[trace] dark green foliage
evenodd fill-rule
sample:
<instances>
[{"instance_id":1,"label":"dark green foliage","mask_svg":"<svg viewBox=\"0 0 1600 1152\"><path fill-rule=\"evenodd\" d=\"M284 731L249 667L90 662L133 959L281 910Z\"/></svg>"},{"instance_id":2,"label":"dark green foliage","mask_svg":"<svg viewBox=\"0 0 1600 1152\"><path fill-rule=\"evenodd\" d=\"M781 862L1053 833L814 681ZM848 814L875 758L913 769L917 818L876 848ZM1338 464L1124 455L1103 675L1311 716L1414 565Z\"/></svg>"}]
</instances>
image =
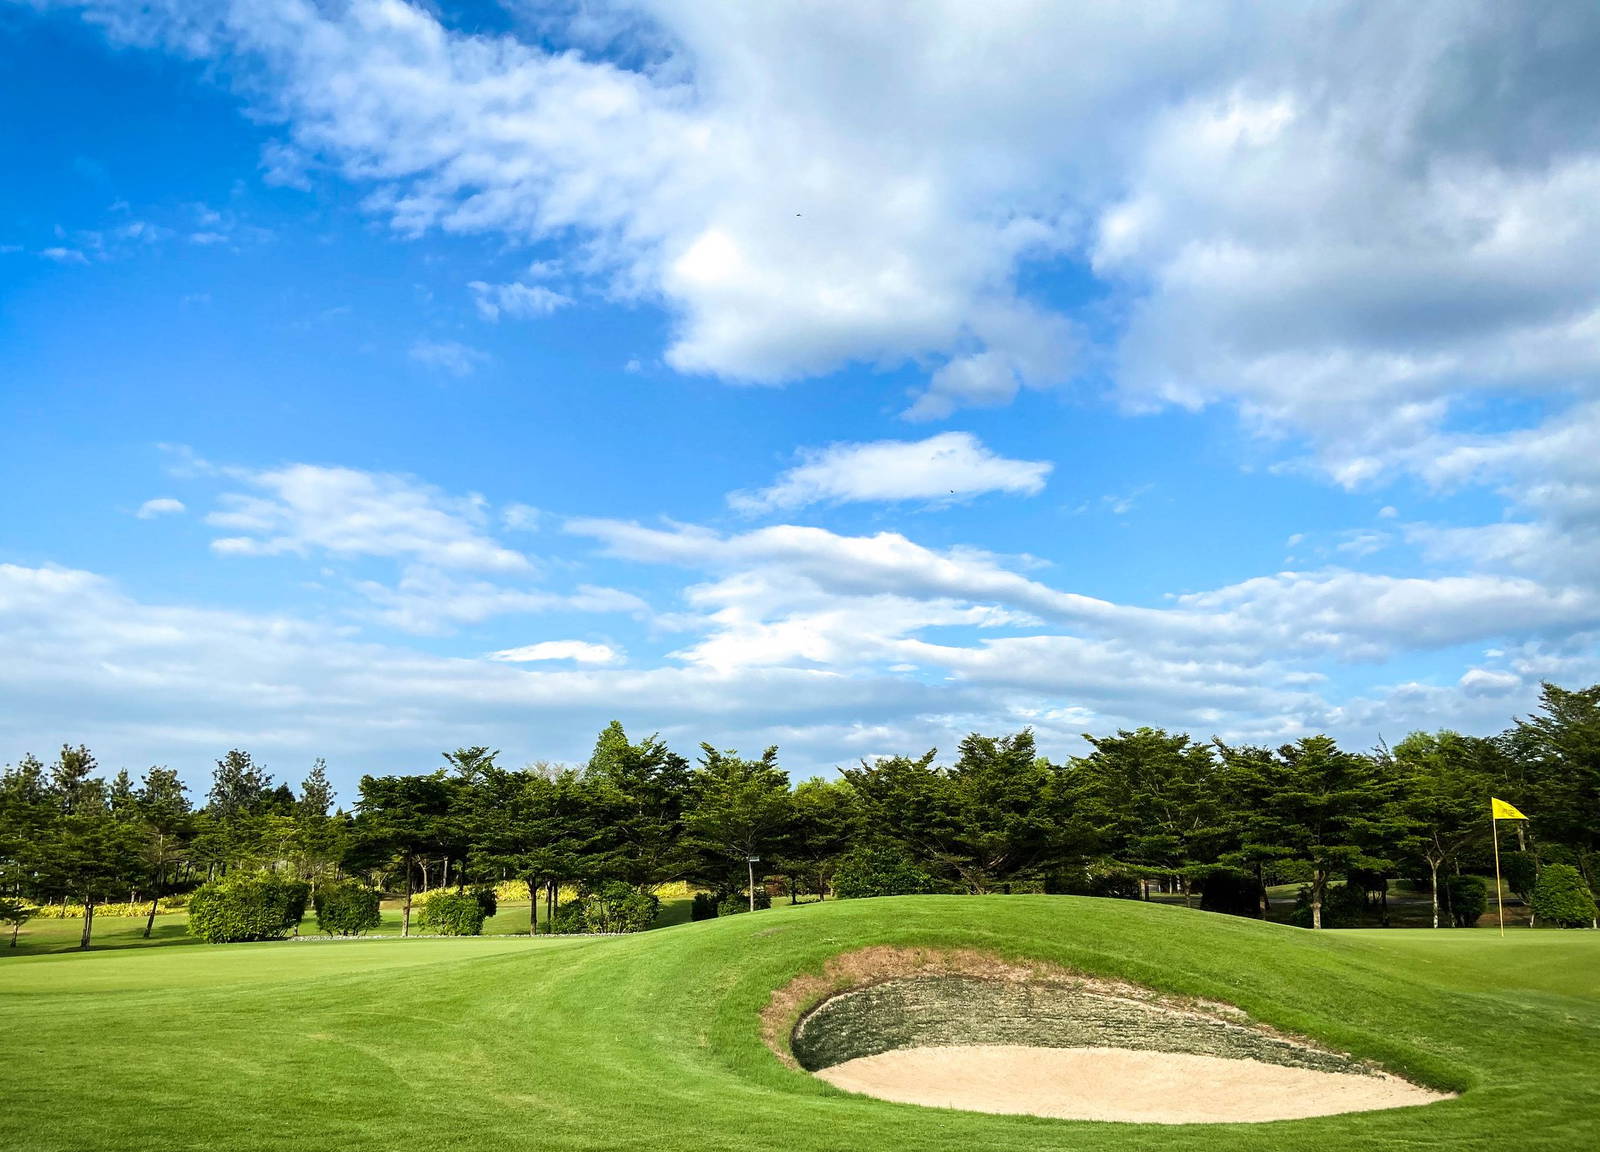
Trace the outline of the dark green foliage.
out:
<instances>
[{"instance_id":1,"label":"dark green foliage","mask_svg":"<svg viewBox=\"0 0 1600 1152\"><path fill-rule=\"evenodd\" d=\"M611 882L586 898L583 914L583 921L586 931L598 933L625 933L643 931L653 923L659 911L660 902L654 895L643 893L623 882Z\"/></svg>"},{"instance_id":2,"label":"dark green foliage","mask_svg":"<svg viewBox=\"0 0 1600 1152\"><path fill-rule=\"evenodd\" d=\"M918 758L888 757L843 772L860 801L865 826L899 844L936 878L948 879L972 894L996 891L1015 878L1036 875L1062 843L1064 815L1069 802L1060 770L1038 755L1032 733L1028 730L1004 737L987 737L974 733L961 741L959 758L951 768L935 767L933 750Z\"/></svg>"},{"instance_id":3,"label":"dark green foliage","mask_svg":"<svg viewBox=\"0 0 1600 1152\"><path fill-rule=\"evenodd\" d=\"M1250 874L1232 869L1220 868L1207 873L1198 883L1200 894L1200 907L1205 910L1240 916L1255 917L1259 915L1259 892L1254 877Z\"/></svg>"},{"instance_id":4,"label":"dark green foliage","mask_svg":"<svg viewBox=\"0 0 1600 1152\"><path fill-rule=\"evenodd\" d=\"M1365 906L1364 891L1357 885L1346 883L1328 886L1324 894L1321 912L1321 928L1345 928L1358 926ZM1304 886L1297 893L1296 907L1290 918L1290 922L1298 927L1313 928L1312 891L1311 886Z\"/></svg>"},{"instance_id":5,"label":"dark green foliage","mask_svg":"<svg viewBox=\"0 0 1600 1152\"><path fill-rule=\"evenodd\" d=\"M715 918L718 914L718 899L714 894L706 892L698 892L694 894L691 906L691 921L698 921Z\"/></svg>"},{"instance_id":6,"label":"dark green foliage","mask_svg":"<svg viewBox=\"0 0 1600 1152\"><path fill-rule=\"evenodd\" d=\"M352 879L323 883L313 896L319 930L330 935L353 936L362 934L379 926L381 918L379 892Z\"/></svg>"},{"instance_id":7,"label":"dark green foliage","mask_svg":"<svg viewBox=\"0 0 1600 1152\"><path fill-rule=\"evenodd\" d=\"M486 918L491 918L497 914L498 907L496 890L491 886L485 886L475 889L472 893L477 900Z\"/></svg>"},{"instance_id":8,"label":"dark green foliage","mask_svg":"<svg viewBox=\"0 0 1600 1152\"><path fill-rule=\"evenodd\" d=\"M310 887L301 881L284 878L272 873L232 873L222 879L200 886L191 897L188 906L190 932L210 943L251 941L282 938L297 927L304 913Z\"/></svg>"},{"instance_id":9,"label":"dark green foliage","mask_svg":"<svg viewBox=\"0 0 1600 1152\"><path fill-rule=\"evenodd\" d=\"M723 916L744 913L750 911L750 898L747 893L735 891L724 895L717 904L718 915ZM756 888L754 896L755 910L769 909L772 903L769 895L763 888Z\"/></svg>"},{"instance_id":10,"label":"dark green foliage","mask_svg":"<svg viewBox=\"0 0 1600 1152\"><path fill-rule=\"evenodd\" d=\"M1475 876L1457 875L1448 878L1445 885L1447 899L1452 921L1455 927L1467 928L1474 927L1488 906L1488 888L1483 880Z\"/></svg>"},{"instance_id":11,"label":"dark green foliage","mask_svg":"<svg viewBox=\"0 0 1600 1152\"><path fill-rule=\"evenodd\" d=\"M899 851L885 846L859 848L844 857L833 875L833 890L839 898L863 898L924 893L932 890L932 881L929 875Z\"/></svg>"},{"instance_id":12,"label":"dark green foliage","mask_svg":"<svg viewBox=\"0 0 1600 1152\"><path fill-rule=\"evenodd\" d=\"M1529 900L1537 882L1539 871L1536 860L1531 853L1514 852L1504 854L1502 858L1502 874L1509 889L1524 901Z\"/></svg>"},{"instance_id":13,"label":"dark green foliage","mask_svg":"<svg viewBox=\"0 0 1600 1152\"><path fill-rule=\"evenodd\" d=\"M419 924L424 932L444 936L480 936L486 913L476 893L439 891L428 896L421 906Z\"/></svg>"},{"instance_id":14,"label":"dark green foliage","mask_svg":"<svg viewBox=\"0 0 1600 1152\"><path fill-rule=\"evenodd\" d=\"M589 931L587 918L588 902L586 898L577 898L557 908L552 922L551 931L557 934L582 934Z\"/></svg>"},{"instance_id":15,"label":"dark green foliage","mask_svg":"<svg viewBox=\"0 0 1600 1152\"><path fill-rule=\"evenodd\" d=\"M1594 897L1577 869L1568 864L1550 864L1543 869L1531 897L1531 908L1537 920L1564 928L1591 927L1597 914Z\"/></svg>"}]
</instances>

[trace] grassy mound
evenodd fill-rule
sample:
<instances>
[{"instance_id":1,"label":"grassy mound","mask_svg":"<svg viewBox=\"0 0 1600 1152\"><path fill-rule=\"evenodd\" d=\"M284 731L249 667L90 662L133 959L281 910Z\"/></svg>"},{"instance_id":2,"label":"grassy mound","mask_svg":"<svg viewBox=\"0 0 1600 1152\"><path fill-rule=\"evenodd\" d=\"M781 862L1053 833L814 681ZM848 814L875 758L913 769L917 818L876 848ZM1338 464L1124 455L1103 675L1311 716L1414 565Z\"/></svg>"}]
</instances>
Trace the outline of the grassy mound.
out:
<instances>
[{"instance_id":1,"label":"grassy mound","mask_svg":"<svg viewBox=\"0 0 1600 1152\"><path fill-rule=\"evenodd\" d=\"M1317 934L1174 908L1063 897L909 897L784 908L620 938L567 940L512 938L202 946L0 959L0 991L11 1049L0 1145L46 1152L71 1149L573 1149L1020 1149L1452 1149L1587 1149L1600 1099L1600 934L1390 931ZM846 1095L778 1059L763 1041L762 1017L777 991L810 972L823 999L829 958L878 945L917 949L970 949L1144 985L1170 995L1236 1004L1255 1020L1376 1062L1409 1079L1465 1095L1433 1106L1258 1125L1161 1128L948 1112Z\"/></svg>"}]
</instances>

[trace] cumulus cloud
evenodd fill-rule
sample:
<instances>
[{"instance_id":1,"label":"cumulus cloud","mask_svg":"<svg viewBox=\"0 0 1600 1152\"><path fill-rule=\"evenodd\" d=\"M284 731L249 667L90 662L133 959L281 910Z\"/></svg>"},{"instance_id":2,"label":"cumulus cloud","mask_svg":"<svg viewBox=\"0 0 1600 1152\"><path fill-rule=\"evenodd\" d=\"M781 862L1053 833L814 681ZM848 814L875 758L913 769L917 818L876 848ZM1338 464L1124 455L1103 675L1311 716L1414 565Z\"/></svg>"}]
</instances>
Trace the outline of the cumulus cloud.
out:
<instances>
[{"instance_id":1,"label":"cumulus cloud","mask_svg":"<svg viewBox=\"0 0 1600 1152\"><path fill-rule=\"evenodd\" d=\"M138 508L135 514L138 519L152 519L166 515L181 514L186 511L186 507L180 500L164 497L147 500Z\"/></svg>"},{"instance_id":2,"label":"cumulus cloud","mask_svg":"<svg viewBox=\"0 0 1600 1152\"><path fill-rule=\"evenodd\" d=\"M569 660L578 664L608 665L622 662L623 654L610 645L573 640L551 640L495 652L490 655L490 659L501 662L522 663Z\"/></svg>"},{"instance_id":3,"label":"cumulus cloud","mask_svg":"<svg viewBox=\"0 0 1600 1152\"><path fill-rule=\"evenodd\" d=\"M1053 465L1048 462L1010 459L996 455L970 433L948 432L919 441L880 441L865 443L843 443L801 452L802 462L779 477L773 485L756 492L735 492L727 498L735 509L750 513L795 509L813 504L877 501L922 501L944 503L992 492L1033 495L1042 490Z\"/></svg>"}]
</instances>

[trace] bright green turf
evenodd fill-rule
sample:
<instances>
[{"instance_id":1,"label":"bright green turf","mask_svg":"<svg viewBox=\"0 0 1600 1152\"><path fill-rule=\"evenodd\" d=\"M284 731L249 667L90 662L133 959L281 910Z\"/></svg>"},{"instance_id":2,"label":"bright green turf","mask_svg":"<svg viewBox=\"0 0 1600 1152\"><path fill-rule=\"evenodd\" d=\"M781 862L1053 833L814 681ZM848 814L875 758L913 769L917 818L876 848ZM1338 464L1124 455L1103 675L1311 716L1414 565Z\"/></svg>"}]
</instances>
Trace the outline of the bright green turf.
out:
<instances>
[{"instance_id":1,"label":"bright green turf","mask_svg":"<svg viewBox=\"0 0 1600 1152\"><path fill-rule=\"evenodd\" d=\"M529 1150L587 1149L716 1150L926 1149L1233 1150L1592 1149L1600 1122L1600 933L1449 931L1309 932L1165 906L1121 901L1019 896L906 898L803 905L605 940L476 939L202 946L28 956L0 960L0 1011L7 1053L0 1147L36 1150L154 1149ZM759 1042L757 1015L773 988L838 951L876 943L976 947L1046 959L1179 992L1236 1002L1263 1020L1320 1037L1437 1085L1468 1089L1460 1099L1420 1108L1259 1125L1162 1127L1067 1122L922 1109L844 1095L779 1063Z\"/></svg>"}]
</instances>

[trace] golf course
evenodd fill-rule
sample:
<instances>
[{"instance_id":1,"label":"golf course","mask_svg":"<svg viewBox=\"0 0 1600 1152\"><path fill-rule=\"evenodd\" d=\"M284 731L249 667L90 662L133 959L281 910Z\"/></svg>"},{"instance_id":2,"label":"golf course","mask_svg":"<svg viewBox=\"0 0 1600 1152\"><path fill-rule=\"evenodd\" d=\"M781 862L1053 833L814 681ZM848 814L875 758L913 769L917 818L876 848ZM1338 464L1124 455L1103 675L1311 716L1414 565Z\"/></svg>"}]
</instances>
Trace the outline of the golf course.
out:
<instances>
[{"instance_id":1,"label":"golf course","mask_svg":"<svg viewBox=\"0 0 1600 1152\"><path fill-rule=\"evenodd\" d=\"M9 1057L0 1144L15 1149L536 1149L1165 1149L1576 1149L1591 1146L1600 1099L1600 933L1523 930L1316 932L1156 904L1062 896L910 896L784 906L613 938L497 936L136 947L0 958L0 1000ZM1296 1037L1447 1098L1418 1106L1264 1123L1142 1125L997 1115L888 1102L841 1091L795 1064L787 1045L795 1019L850 981L837 961L865 952L926 957L961 955L999 971L1043 968L1220 1011L1278 1037ZM1200 1086L1248 1098L1251 1084Z\"/></svg>"}]
</instances>

